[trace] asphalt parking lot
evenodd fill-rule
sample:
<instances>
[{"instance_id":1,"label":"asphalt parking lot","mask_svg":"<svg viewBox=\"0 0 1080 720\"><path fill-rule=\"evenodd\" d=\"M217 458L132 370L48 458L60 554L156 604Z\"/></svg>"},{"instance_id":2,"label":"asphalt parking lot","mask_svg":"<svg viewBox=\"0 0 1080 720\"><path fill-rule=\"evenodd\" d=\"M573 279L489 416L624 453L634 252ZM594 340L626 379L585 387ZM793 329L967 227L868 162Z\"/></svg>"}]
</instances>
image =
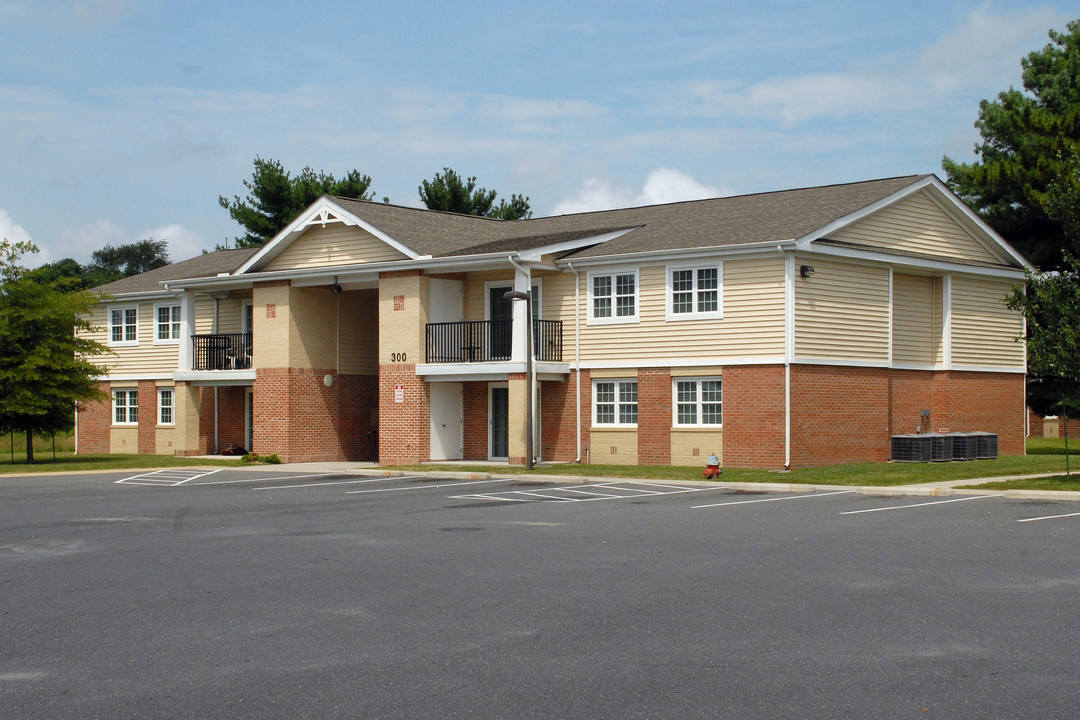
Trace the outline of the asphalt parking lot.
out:
<instances>
[{"instance_id":1,"label":"asphalt parking lot","mask_svg":"<svg viewBox=\"0 0 1080 720\"><path fill-rule=\"evenodd\" d=\"M234 471L0 478L0 605L5 635L0 647L0 718L733 718L850 717L1061 718L1076 716L1080 511L1076 504L1012 499L992 493L946 498L880 497L845 491L764 494L636 481L549 486L508 481L299 473L285 469L255 473Z\"/></svg>"}]
</instances>

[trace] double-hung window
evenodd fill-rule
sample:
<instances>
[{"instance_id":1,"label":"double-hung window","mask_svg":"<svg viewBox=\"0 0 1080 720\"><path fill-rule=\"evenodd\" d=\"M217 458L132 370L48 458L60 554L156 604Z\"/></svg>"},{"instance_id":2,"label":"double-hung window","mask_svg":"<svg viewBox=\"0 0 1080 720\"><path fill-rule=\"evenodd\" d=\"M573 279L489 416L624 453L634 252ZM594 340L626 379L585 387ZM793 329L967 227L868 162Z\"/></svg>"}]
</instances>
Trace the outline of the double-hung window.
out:
<instances>
[{"instance_id":1,"label":"double-hung window","mask_svg":"<svg viewBox=\"0 0 1080 720\"><path fill-rule=\"evenodd\" d=\"M109 346L138 345L138 306L114 306L109 309Z\"/></svg>"},{"instance_id":2,"label":"double-hung window","mask_svg":"<svg viewBox=\"0 0 1080 720\"><path fill-rule=\"evenodd\" d=\"M113 389L113 420L114 424L123 425L127 424L132 425L138 423L138 389Z\"/></svg>"},{"instance_id":3,"label":"double-hung window","mask_svg":"<svg viewBox=\"0 0 1080 720\"><path fill-rule=\"evenodd\" d=\"M718 378L703 378L699 379L677 378L673 381L674 399L673 403L675 412L674 425L678 427L722 426L722 380Z\"/></svg>"},{"instance_id":4,"label":"double-hung window","mask_svg":"<svg viewBox=\"0 0 1080 720\"><path fill-rule=\"evenodd\" d=\"M701 266L668 267L667 307L669 320L716 318L722 317L723 304L722 299L723 272L722 263Z\"/></svg>"},{"instance_id":5,"label":"double-hung window","mask_svg":"<svg viewBox=\"0 0 1080 720\"><path fill-rule=\"evenodd\" d=\"M636 380L596 380L594 384L594 425L621 426L636 426L638 418L638 384Z\"/></svg>"},{"instance_id":6,"label":"double-hung window","mask_svg":"<svg viewBox=\"0 0 1080 720\"><path fill-rule=\"evenodd\" d=\"M588 321L593 324L638 322L638 297L639 279L637 269L619 272L607 273L590 273L588 277L588 298L589 308Z\"/></svg>"},{"instance_id":7,"label":"double-hung window","mask_svg":"<svg viewBox=\"0 0 1080 720\"><path fill-rule=\"evenodd\" d=\"M158 423L161 425L171 425L175 424L174 417L174 390L171 388L159 388L158 393Z\"/></svg>"},{"instance_id":8,"label":"double-hung window","mask_svg":"<svg viewBox=\"0 0 1080 720\"><path fill-rule=\"evenodd\" d=\"M180 304L168 305L155 305L155 328L154 343L174 343L179 341L181 325L181 308Z\"/></svg>"}]
</instances>

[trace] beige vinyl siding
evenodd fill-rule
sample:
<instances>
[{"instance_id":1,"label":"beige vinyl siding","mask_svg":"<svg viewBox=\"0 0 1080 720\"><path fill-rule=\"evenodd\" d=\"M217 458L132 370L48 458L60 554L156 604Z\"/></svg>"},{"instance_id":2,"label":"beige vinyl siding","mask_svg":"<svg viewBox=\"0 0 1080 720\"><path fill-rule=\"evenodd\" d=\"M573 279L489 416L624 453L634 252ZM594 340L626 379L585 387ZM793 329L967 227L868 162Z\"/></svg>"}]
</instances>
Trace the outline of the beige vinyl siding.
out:
<instances>
[{"instance_id":1,"label":"beige vinyl siding","mask_svg":"<svg viewBox=\"0 0 1080 720\"><path fill-rule=\"evenodd\" d=\"M467 274L464 286L464 320L469 321L480 321L488 319L486 315L486 305L487 287L486 283L491 282L505 283L505 285L512 287L514 283L514 271L499 270L497 271L473 272ZM546 309L546 296L542 300L542 308ZM546 284L541 292L546 294ZM552 319L545 313L545 317Z\"/></svg>"},{"instance_id":2,"label":"beige vinyl siding","mask_svg":"<svg viewBox=\"0 0 1080 720\"><path fill-rule=\"evenodd\" d=\"M795 356L801 359L821 359L887 363L889 355L889 272L887 268L860 265L814 259L816 273L810 278L795 277Z\"/></svg>"},{"instance_id":3,"label":"beige vinyl siding","mask_svg":"<svg viewBox=\"0 0 1080 720\"><path fill-rule=\"evenodd\" d=\"M242 315L243 300L238 298L219 299L217 310L218 315L217 330L219 334L241 333L243 324Z\"/></svg>"},{"instance_id":4,"label":"beige vinyl siding","mask_svg":"<svg viewBox=\"0 0 1080 720\"><path fill-rule=\"evenodd\" d=\"M899 250L977 261L1000 262L987 249L952 219L933 201L924 193L918 193L832 234L830 238L878 247L888 250Z\"/></svg>"},{"instance_id":5,"label":"beige vinyl siding","mask_svg":"<svg viewBox=\"0 0 1080 720\"><path fill-rule=\"evenodd\" d=\"M145 301L137 303L116 302L96 305L92 313L91 321L95 327L93 331L82 335L97 341L108 347L109 333L109 309L113 307L127 307L138 304L138 345L109 347L108 352L93 359L94 363L106 366L106 374L132 376L175 372L178 366L179 342L154 345L156 326L154 304L171 303L171 298L163 298L157 301Z\"/></svg>"},{"instance_id":6,"label":"beige vinyl siding","mask_svg":"<svg viewBox=\"0 0 1080 720\"><path fill-rule=\"evenodd\" d=\"M939 362L941 354L941 327L942 309L940 293L940 284L935 278L895 273L893 279L893 363L900 365L932 366Z\"/></svg>"},{"instance_id":7,"label":"beige vinyl siding","mask_svg":"<svg viewBox=\"0 0 1080 720\"><path fill-rule=\"evenodd\" d=\"M1023 335L1023 322L1019 313L1009 310L1001 301L1011 290L1015 283L1009 281L960 277L954 277L952 281L951 343L953 368L959 366L1021 369L1025 368L1025 345L1016 339Z\"/></svg>"},{"instance_id":8,"label":"beige vinyl siding","mask_svg":"<svg viewBox=\"0 0 1080 720\"><path fill-rule=\"evenodd\" d=\"M784 353L784 258L769 258L723 261L723 318L667 321L666 265L652 265L639 268L639 323L590 326L587 321L587 273L581 272L581 323L582 361L586 363L620 362L629 359L641 362L660 362L666 364L675 361L746 358L781 358ZM556 297L545 279L545 317L564 320L564 346L572 349L573 317L568 311L573 308L573 284L564 291L558 319L548 312L549 302Z\"/></svg>"},{"instance_id":9,"label":"beige vinyl siding","mask_svg":"<svg viewBox=\"0 0 1080 720\"><path fill-rule=\"evenodd\" d=\"M313 227L308 230L271 261L264 269L268 271L315 268L406 259L405 255L362 228L333 223L323 227Z\"/></svg>"}]
</instances>

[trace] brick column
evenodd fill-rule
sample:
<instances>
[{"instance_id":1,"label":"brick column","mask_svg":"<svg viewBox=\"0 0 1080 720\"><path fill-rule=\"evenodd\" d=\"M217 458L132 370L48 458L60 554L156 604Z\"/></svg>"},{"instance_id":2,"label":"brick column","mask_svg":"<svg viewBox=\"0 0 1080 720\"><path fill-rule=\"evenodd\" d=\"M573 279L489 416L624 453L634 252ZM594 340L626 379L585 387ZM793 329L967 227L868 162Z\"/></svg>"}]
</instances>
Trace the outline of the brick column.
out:
<instances>
[{"instance_id":1,"label":"brick column","mask_svg":"<svg viewBox=\"0 0 1080 720\"><path fill-rule=\"evenodd\" d=\"M641 368L638 372L638 463L644 465L670 465L671 457L672 393L670 370L666 368Z\"/></svg>"}]
</instances>

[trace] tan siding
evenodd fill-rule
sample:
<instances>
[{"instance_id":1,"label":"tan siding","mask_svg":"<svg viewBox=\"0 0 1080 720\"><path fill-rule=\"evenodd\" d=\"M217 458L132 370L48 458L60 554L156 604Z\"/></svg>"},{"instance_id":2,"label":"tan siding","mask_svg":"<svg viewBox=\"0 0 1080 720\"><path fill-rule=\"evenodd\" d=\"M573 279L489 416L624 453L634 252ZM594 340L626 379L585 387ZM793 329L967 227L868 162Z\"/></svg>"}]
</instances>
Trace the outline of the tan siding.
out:
<instances>
[{"instance_id":1,"label":"tan siding","mask_svg":"<svg viewBox=\"0 0 1080 720\"><path fill-rule=\"evenodd\" d=\"M638 465L637 447L638 441L638 433L636 429L606 429L602 430L592 429L590 435L590 462L596 464Z\"/></svg>"},{"instance_id":2,"label":"tan siding","mask_svg":"<svg viewBox=\"0 0 1080 720\"><path fill-rule=\"evenodd\" d=\"M934 333L940 326L941 307L936 298L934 278L907 275L895 273L893 281L893 363L900 364L932 366L940 353L940 332Z\"/></svg>"},{"instance_id":3,"label":"tan siding","mask_svg":"<svg viewBox=\"0 0 1080 720\"><path fill-rule=\"evenodd\" d=\"M878 247L889 250L900 250L972 260L998 262L993 255L943 211L940 207L924 194L918 193L832 234L831 238Z\"/></svg>"},{"instance_id":4,"label":"tan siding","mask_svg":"<svg viewBox=\"0 0 1080 720\"><path fill-rule=\"evenodd\" d=\"M106 373L110 375L126 375L133 376L176 372L178 363L179 343L154 345L155 328L154 300L137 303L139 309L138 344L134 346L124 346L110 347L107 354L95 358L95 363L106 366ZM86 336L108 346L108 307L129 306L136 303L118 303L96 306L91 317L96 329Z\"/></svg>"},{"instance_id":5,"label":"tan siding","mask_svg":"<svg viewBox=\"0 0 1080 720\"><path fill-rule=\"evenodd\" d=\"M514 271L499 270L497 271L474 272L467 274L464 286L464 320L469 321L480 321L488 319L486 315L486 308L487 282L504 282L509 286L513 286L514 280ZM546 308L546 296L541 301Z\"/></svg>"},{"instance_id":6,"label":"tan siding","mask_svg":"<svg viewBox=\"0 0 1080 720\"><path fill-rule=\"evenodd\" d=\"M218 301L218 328L217 332L222 334L242 332L242 308L243 300L239 298L231 298Z\"/></svg>"},{"instance_id":7,"label":"tan siding","mask_svg":"<svg viewBox=\"0 0 1080 720\"><path fill-rule=\"evenodd\" d=\"M361 228L334 223L325 227L313 227L297 239L266 266L265 271L327 267L331 266L388 261L406 259L405 255Z\"/></svg>"},{"instance_id":8,"label":"tan siding","mask_svg":"<svg viewBox=\"0 0 1080 720\"><path fill-rule=\"evenodd\" d=\"M719 458L723 459L723 431L717 428L701 429L680 429L671 430L671 464L682 466L699 466L704 467L710 454L715 453Z\"/></svg>"},{"instance_id":9,"label":"tan siding","mask_svg":"<svg viewBox=\"0 0 1080 720\"><path fill-rule=\"evenodd\" d=\"M810 278L795 277L795 354L797 358L841 360L884 363L888 361L889 327L889 269L814 259L816 273Z\"/></svg>"},{"instance_id":10,"label":"tan siding","mask_svg":"<svg viewBox=\"0 0 1080 720\"><path fill-rule=\"evenodd\" d=\"M1024 333L1020 314L1008 309L1001 301L1011 290L1013 283L1009 281L954 277L952 283L952 366L994 367L1020 369L1024 368L1025 352L1024 344L1015 340Z\"/></svg>"},{"instance_id":11,"label":"tan siding","mask_svg":"<svg viewBox=\"0 0 1080 720\"><path fill-rule=\"evenodd\" d=\"M321 287L291 288L289 314L290 345L289 350L289 366L299 368L326 369L336 369L338 356L337 329L339 317L338 299L340 295L332 293L329 288Z\"/></svg>"},{"instance_id":12,"label":"tan siding","mask_svg":"<svg viewBox=\"0 0 1080 720\"><path fill-rule=\"evenodd\" d=\"M632 359L644 362L663 362L739 358L780 357L784 352L784 260L777 258L725 261L723 265L723 319L670 321L666 320L666 265L648 266L640 269L639 323L635 324L587 325L587 273L581 272L582 362L594 363ZM565 317L564 333L573 331L572 318Z\"/></svg>"}]
</instances>

